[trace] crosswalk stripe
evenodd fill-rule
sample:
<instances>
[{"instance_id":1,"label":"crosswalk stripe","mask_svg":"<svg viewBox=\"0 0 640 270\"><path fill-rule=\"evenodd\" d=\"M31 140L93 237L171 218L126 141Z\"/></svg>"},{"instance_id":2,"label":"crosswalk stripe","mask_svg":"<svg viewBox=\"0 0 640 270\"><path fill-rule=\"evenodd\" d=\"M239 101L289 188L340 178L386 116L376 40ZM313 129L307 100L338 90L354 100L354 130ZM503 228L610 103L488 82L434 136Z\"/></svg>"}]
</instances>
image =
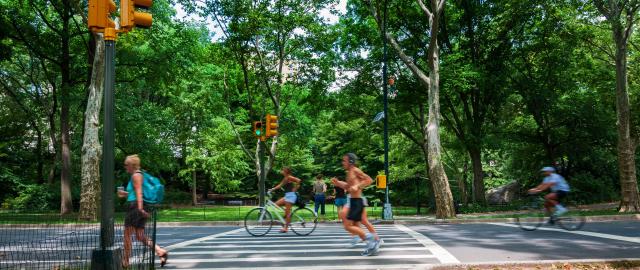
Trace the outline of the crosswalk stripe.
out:
<instances>
[{"instance_id":1,"label":"crosswalk stripe","mask_svg":"<svg viewBox=\"0 0 640 270\"><path fill-rule=\"evenodd\" d=\"M389 269L398 270L403 269L420 270L424 270L432 268L435 264L389 264L385 265L351 265L347 266L343 265L337 266L304 266L304 270L358 270L381 269ZM235 268L184 268L186 269L179 268L182 270L245 270L255 269L255 267L239 267ZM303 267L298 266L292 267L285 267L280 266L276 267L260 267L260 270L298 270Z\"/></svg>"},{"instance_id":2,"label":"crosswalk stripe","mask_svg":"<svg viewBox=\"0 0 640 270\"><path fill-rule=\"evenodd\" d=\"M247 243L281 243L304 242L341 242L345 243L349 239L316 239L294 238L292 237L291 239L283 240L273 240L266 238L261 238L265 240L245 241L240 242ZM222 243L228 244L231 243L236 243L239 241L218 241L218 239L209 239L211 240L202 241L200 242L209 244ZM384 238L385 241L390 240L404 240L415 239L411 237L393 237L391 238ZM257 237L253 239L258 239Z\"/></svg>"},{"instance_id":3,"label":"crosswalk stripe","mask_svg":"<svg viewBox=\"0 0 640 270\"><path fill-rule=\"evenodd\" d=\"M236 263L241 262L263 262L267 261L272 262L295 261L307 261L330 260L352 260L375 259L431 259L437 257L434 255L421 254L419 255L382 255L366 257L360 256L333 256L311 257L263 257L255 258L257 257L241 258L220 258L198 259L171 259L171 264L188 263L205 263L228 262L232 262Z\"/></svg>"},{"instance_id":4,"label":"crosswalk stripe","mask_svg":"<svg viewBox=\"0 0 640 270\"><path fill-rule=\"evenodd\" d=\"M196 249L205 249L228 248L252 248L261 247L265 248L278 247L282 247L282 244L270 245L248 245L240 244L236 245L230 244L224 244L220 245L207 245L189 246L183 248ZM330 244L322 243L318 243L314 244L288 244L287 247L311 247L309 246L317 247L343 247L349 244L344 243L328 243ZM415 245L419 245L423 246L422 244L416 241L408 241L406 242L385 242L384 246L392 246ZM364 245L364 243L359 243L358 246Z\"/></svg>"},{"instance_id":5,"label":"crosswalk stripe","mask_svg":"<svg viewBox=\"0 0 640 270\"><path fill-rule=\"evenodd\" d=\"M333 249L291 249L261 250L230 250L216 251L215 254L266 254L289 253L305 253L309 252L316 253L343 252L361 252L362 250L354 248L335 248ZM384 248L384 251L428 251L427 247L399 247L397 248ZM193 255L212 254L212 251L193 251L175 252L175 251L170 254L175 255Z\"/></svg>"},{"instance_id":6,"label":"crosswalk stripe","mask_svg":"<svg viewBox=\"0 0 640 270\"><path fill-rule=\"evenodd\" d=\"M165 247L166 250L170 250L190 245L196 243L201 242L221 236L237 233L238 232L244 230L244 228L239 228L237 229L225 232L207 236L187 241L182 242L172 245Z\"/></svg>"},{"instance_id":7,"label":"crosswalk stripe","mask_svg":"<svg viewBox=\"0 0 640 270\"><path fill-rule=\"evenodd\" d=\"M322 235L315 236L313 235L305 236L289 235L285 236L281 235L277 236L271 235L266 235L261 238L268 239L306 239L304 240L313 239L325 239L323 238L346 240L344 241L351 239L351 236L347 234L341 235L340 236ZM215 239L234 240L245 240L256 239L256 237L234 237L227 236L221 237ZM406 236L406 234L396 234L392 235L379 235L380 237L389 238Z\"/></svg>"},{"instance_id":8,"label":"crosswalk stripe","mask_svg":"<svg viewBox=\"0 0 640 270\"><path fill-rule=\"evenodd\" d=\"M429 243L430 239L420 239L420 234L409 229L401 229L396 226L383 228L376 227L378 233L385 242L378 256L364 257L358 253L365 247L365 243L360 243L355 247L350 247L351 236L343 230L342 226L321 226L309 236L297 236L291 232L287 234L278 234L275 227L268 235L260 237L251 236L242 228L181 243L170 246L172 255L168 269L215 270L223 269L230 270L244 270L255 269L257 263L261 263L260 270L297 270L301 269L310 270L332 270L343 269L347 270L384 269L428 269L433 266L448 260L437 247ZM317 261L336 261L343 262L337 264L317 263Z\"/></svg>"}]
</instances>

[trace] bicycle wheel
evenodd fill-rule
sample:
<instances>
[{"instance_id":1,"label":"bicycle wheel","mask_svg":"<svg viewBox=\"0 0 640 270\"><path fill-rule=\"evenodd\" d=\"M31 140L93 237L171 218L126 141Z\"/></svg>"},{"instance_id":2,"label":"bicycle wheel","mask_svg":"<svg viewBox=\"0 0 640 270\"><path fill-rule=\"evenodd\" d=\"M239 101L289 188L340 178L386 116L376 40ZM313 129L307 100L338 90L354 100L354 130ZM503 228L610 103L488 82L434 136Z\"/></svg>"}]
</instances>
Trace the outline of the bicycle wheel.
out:
<instances>
[{"instance_id":1,"label":"bicycle wheel","mask_svg":"<svg viewBox=\"0 0 640 270\"><path fill-rule=\"evenodd\" d=\"M273 218L269 211L263 207L259 207L251 210L246 214L244 221L244 225L246 230L250 235L255 236L263 236L267 234L271 229L273 225Z\"/></svg>"},{"instance_id":2,"label":"bicycle wheel","mask_svg":"<svg viewBox=\"0 0 640 270\"><path fill-rule=\"evenodd\" d=\"M570 203L567 207L569 211L563 215L562 215L556 219L559 226L566 230L571 231L578 230L582 228L585 224L586 220L585 216L581 215L581 210L579 206L574 206Z\"/></svg>"},{"instance_id":3,"label":"bicycle wheel","mask_svg":"<svg viewBox=\"0 0 640 270\"><path fill-rule=\"evenodd\" d=\"M545 216L544 215L544 210L540 207L535 204L533 205L528 205L523 207L518 211L514 215L515 220L518 225L522 230L529 231L534 231L544 223Z\"/></svg>"},{"instance_id":4,"label":"bicycle wheel","mask_svg":"<svg viewBox=\"0 0 640 270\"><path fill-rule=\"evenodd\" d=\"M313 211L308 208L298 208L292 212L291 216L291 220L290 227L294 233L301 236L305 236L310 234L316 229L317 223L317 215Z\"/></svg>"}]
</instances>

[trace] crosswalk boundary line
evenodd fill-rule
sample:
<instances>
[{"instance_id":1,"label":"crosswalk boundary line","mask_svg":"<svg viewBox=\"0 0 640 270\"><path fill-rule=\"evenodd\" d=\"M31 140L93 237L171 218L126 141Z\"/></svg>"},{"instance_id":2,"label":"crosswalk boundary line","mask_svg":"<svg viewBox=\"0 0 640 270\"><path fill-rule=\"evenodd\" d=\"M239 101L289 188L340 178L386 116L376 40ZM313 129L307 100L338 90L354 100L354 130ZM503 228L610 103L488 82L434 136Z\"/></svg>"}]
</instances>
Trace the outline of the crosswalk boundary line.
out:
<instances>
[{"instance_id":1,"label":"crosswalk boundary line","mask_svg":"<svg viewBox=\"0 0 640 270\"><path fill-rule=\"evenodd\" d=\"M424 235L413 230L408 227L401 224L396 224L396 227L400 230L405 232L410 235L426 247L443 263L449 264L454 263L459 263L461 262L445 249L429 238Z\"/></svg>"},{"instance_id":2,"label":"crosswalk boundary line","mask_svg":"<svg viewBox=\"0 0 640 270\"><path fill-rule=\"evenodd\" d=\"M639 244L640 242L640 237L631 237L609 234L601 233L585 231L577 230L579 231L571 231L554 228L539 228L536 230L548 231L561 232L565 233L581 235L594 237L599 238L629 242ZM510 227L519 228L519 226L514 224L502 223L487 223L489 224L497 226Z\"/></svg>"}]
</instances>

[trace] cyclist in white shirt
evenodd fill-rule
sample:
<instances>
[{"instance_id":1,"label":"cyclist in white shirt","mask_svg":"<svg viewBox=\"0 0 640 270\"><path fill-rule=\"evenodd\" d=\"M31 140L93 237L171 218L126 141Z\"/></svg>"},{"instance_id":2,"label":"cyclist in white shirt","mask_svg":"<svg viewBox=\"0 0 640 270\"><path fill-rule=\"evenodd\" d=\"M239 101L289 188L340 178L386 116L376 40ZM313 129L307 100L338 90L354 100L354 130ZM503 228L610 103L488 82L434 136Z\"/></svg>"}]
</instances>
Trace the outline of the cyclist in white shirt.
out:
<instances>
[{"instance_id":1,"label":"cyclist in white shirt","mask_svg":"<svg viewBox=\"0 0 640 270\"><path fill-rule=\"evenodd\" d=\"M551 167L545 167L540 170L545 177L540 185L536 187L529 190L529 193L533 193L533 194L545 191L545 190L550 189L551 192L545 196L545 207L548 213L552 213L552 208L555 208L555 212L552 214L557 217L569 211L559 202L566 197L570 190L569 186L565 179L560 175L555 172L555 168Z\"/></svg>"}]
</instances>

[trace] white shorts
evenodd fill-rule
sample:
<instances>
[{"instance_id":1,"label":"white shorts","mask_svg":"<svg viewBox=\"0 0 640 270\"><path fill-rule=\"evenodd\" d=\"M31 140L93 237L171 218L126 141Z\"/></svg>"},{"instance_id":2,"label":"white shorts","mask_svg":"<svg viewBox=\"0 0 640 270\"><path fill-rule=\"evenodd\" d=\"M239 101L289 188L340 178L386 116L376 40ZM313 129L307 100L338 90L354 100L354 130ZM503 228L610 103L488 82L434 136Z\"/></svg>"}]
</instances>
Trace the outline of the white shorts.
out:
<instances>
[{"instance_id":1,"label":"white shorts","mask_svg":"<svg viewBox=\"0 0 640 270\"><path fill-rule=\"evenodd\" d=\"M344 206L346 208L350 208L350 199L351 197L348 193L347 195L346 202ZM368 202L365 196L360 197L363 199L363 204L365 207L369 207Z\"/></svg>"},{"instance_id":2,"label":"white shorts","mask_svg":"<svg viewBox=\"0 0 640 270\"><path fill-rule=\"evenodd\" d=\"M288 203L295 204L297 197L295 192L287 192L284 197L284 201Z\"/></svg>"}]
</instances>

